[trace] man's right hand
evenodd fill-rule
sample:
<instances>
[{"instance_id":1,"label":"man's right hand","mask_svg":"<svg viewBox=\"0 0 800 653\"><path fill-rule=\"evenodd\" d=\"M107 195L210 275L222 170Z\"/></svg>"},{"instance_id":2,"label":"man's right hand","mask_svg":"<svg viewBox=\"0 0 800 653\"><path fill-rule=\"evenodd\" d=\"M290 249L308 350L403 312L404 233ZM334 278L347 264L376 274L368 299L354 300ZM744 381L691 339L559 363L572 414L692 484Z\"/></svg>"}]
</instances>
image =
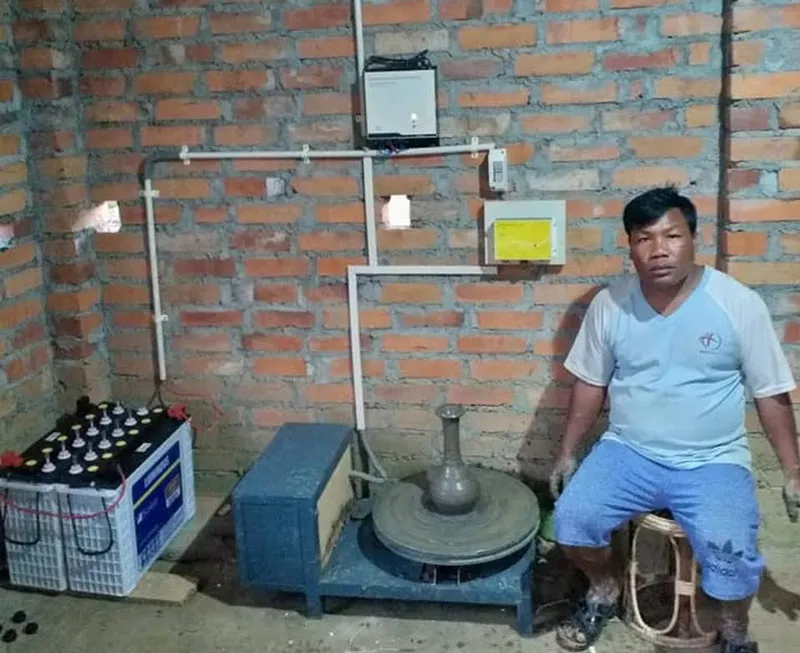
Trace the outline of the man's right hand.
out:
<instances>
[{"instance_id":1,"label":"man's right hand","mask_svg":"<svg viewBox=\"0 0 800 653\"><path fill-rule=\"evenodd\" d=\"M549 480L550 490L554 499L558 498L563 490L569 482L577 467L577 462L574 456L566 455L560 455L556 460Z\"/></svg>"}]
</instances>

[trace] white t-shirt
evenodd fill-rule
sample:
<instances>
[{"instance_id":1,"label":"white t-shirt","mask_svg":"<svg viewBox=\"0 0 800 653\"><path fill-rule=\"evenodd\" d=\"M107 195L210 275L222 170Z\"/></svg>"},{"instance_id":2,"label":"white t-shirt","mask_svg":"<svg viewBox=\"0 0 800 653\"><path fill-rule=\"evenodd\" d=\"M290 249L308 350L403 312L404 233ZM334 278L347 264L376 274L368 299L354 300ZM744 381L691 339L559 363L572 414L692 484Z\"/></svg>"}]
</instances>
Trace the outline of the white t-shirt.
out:
<instances>
[{"instance_id":1,"label":"white t-shirt","mask_svg":"<svg viewBox=\"0 0 800 653\"><path fill-rule=\"evenodd\" d=\"M710 462L739 464L749 469L752 463L745 428L745 406L747 390L757 399L795 390L796 384L765 303L756 292L715 268L705 267L700 283L676 311L667 317L656 312L643 297L638 277L626 278L603 289L593 298L575 341L565 361L565 367L577 377L590 384L608 387L610 414L608 431L602 436L624 442L646 456L673 468L693 468Z\"/></svg>"}]
</instances>

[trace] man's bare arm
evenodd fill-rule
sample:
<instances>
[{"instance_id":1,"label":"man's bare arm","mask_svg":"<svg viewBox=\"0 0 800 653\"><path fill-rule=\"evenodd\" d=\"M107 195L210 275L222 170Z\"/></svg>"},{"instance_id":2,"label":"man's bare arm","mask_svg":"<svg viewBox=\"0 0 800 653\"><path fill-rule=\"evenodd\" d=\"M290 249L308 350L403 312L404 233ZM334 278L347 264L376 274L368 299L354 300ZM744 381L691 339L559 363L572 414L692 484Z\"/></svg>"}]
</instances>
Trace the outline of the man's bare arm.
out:
<instances>
[{"instance_id":1,"label":"man's bare arm","mask_svg":"<svg viewBox=\"0 0 800 653\"><path fill-rule=\"evenodd\" d=\"M787 479L793 478L800 479L800 455L798 451L797 430L792 403L788 393L784 393L774 396L755 400L758 415L767 437L779 460Z\"/></svg>"},{"instance_id":2,"label":"man's bare arm","mask_svg":"<svg viewBox=\"0 0 800 653\"><path fill-rule=\"evenodd\" d=\"M755 401L760 420L767 436L779 460L784 472L785 481L783 496L788 517L793 522L798 522L800 518L800 456L798 449L797 429L791 400L787 392L771 397L756 399Z\"/></svg>"},{"instance_id":3,"label":"man's bare arm","mask_svg":"<svg viewBox=\"0 0 800 653\"><path fill-rule=\"evenodd\" d=\"M565 433L561 444L559 457L570 458L574 457L578 448L598 417L606 399L607 388L603 386L597 386L589 384L577 378L572 389Z\"/></svg>"}]
</instances>

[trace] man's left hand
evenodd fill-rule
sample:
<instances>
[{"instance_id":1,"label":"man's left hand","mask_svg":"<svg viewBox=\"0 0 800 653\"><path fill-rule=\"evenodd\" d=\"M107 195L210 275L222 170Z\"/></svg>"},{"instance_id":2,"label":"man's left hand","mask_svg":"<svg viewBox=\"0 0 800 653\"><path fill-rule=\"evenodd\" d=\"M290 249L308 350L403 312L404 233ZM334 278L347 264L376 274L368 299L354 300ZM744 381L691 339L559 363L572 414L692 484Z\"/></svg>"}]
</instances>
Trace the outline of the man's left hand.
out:
<instances>
[{"instance_id":1,"label":"man's left hand","mask_svg":"<svg viewBox=\"0 0 800 653\"><path fill-rule=\"evenodd\" d=\"M795 475L789 478L784 487L783 493L783 497L787 513L789 518L792 523L796 523L800 518L800 477Z\"/></svg>"}]
</instances>

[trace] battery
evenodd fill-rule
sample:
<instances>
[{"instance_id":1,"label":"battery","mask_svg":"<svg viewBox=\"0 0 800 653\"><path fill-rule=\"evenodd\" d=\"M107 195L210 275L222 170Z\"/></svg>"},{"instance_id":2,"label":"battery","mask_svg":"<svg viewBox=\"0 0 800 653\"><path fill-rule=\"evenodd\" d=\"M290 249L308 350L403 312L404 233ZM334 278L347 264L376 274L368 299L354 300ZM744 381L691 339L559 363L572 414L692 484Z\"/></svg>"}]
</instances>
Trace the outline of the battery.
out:
<instances>
[{"instance_id":1,"label":"battery","mask_svg":"<svg viewBox=\"0 0 800 653\"><path fill-rule=\"evenodd\" d=\"M125 597L135 588L139 580L195 513L195 499L191 419L172 415L166 406L133 409L111 400L96 405L81 401L75 413L61 418L54 428L22 452L20 465L2 470L0 477L0 505L10 580L14 585L51 590Z\"/></svg>"}]
</instances>

